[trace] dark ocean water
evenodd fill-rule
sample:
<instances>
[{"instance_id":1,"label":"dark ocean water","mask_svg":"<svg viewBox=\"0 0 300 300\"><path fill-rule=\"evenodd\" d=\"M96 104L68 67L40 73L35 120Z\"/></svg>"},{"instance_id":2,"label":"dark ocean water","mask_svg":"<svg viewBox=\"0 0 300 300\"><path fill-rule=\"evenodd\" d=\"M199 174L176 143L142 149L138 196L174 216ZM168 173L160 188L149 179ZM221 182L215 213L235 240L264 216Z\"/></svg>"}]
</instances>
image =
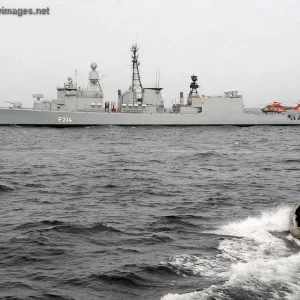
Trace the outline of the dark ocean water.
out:
<instances>
[{"instance_id":1,"label":"dark ocean water","mask_svg":"<svg viewBox=\"0 0 300 300\"><path fill-rule=\"evenodd\" d=\"M300 299L300 247L288 234L288 217L291 207L300 200L300 136L298 127L240 127L101 127L62 129L46 128L0 127L0 211L0 299L129 299L197 300L202 299L218 300L241 299Z\"/></svg>"}]
</instances>

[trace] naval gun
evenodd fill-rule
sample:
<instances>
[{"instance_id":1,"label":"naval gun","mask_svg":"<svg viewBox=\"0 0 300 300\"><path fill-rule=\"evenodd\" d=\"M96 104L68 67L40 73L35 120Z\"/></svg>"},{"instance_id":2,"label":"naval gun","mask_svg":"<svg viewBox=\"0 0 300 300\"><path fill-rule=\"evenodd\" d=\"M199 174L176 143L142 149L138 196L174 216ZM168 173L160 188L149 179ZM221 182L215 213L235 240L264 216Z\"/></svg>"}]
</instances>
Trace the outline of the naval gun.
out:
<instances>
[{"instance_id":1,"label":"naval gun","mask_svg":"<svg viewBox=\"0 0 300 300\"><path fill-rule=\"evenodd\" d=\"M19 101L12 102L8 101L3 101L6 103L12 104L12 108L18 108L18 109L22 108L22 103Z\"/></svg>"}]
</instances>

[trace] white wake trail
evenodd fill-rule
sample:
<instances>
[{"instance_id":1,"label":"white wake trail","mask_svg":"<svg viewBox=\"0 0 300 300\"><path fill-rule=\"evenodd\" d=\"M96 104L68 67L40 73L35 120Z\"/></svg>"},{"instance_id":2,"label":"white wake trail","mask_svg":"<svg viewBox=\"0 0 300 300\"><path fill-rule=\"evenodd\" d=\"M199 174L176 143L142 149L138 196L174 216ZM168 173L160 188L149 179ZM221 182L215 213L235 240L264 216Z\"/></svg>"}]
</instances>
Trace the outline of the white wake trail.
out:
<instances>
[{"instance_id":1,"label":"white wake trail","mask_svg":"<svg viewBox=\"0 0 300 300\"><path fill-rule=\"evenodd\" d=\"M216 230L211 233L233 237L222 240L218 247L221 253L213 257L208 257L204 258L183 254L172 258L169 262L164 264L171 267L179 272L189 272L195 275L199 275L207 277L219 277L225 280L225 284L218 286L214 285L202 291L183 294L169 294L164 296L161 300L203 300L212 298L215 299L229 299L226 296L226 291L231 288L237 287L259 292L266 287L274 287L274 291L272 294L272 299L298 299L300 292L300 253L293 254L286 244L287 240L294 240L287 232L287 239L276 236L276 232L284 232L289 230L289 215L292 207L279 207L273 210L262 212L258 217L249 217L245 219L225 225ZM284 285L284 290L277 290L276 287Z\"/></svg>"}]
</instances>

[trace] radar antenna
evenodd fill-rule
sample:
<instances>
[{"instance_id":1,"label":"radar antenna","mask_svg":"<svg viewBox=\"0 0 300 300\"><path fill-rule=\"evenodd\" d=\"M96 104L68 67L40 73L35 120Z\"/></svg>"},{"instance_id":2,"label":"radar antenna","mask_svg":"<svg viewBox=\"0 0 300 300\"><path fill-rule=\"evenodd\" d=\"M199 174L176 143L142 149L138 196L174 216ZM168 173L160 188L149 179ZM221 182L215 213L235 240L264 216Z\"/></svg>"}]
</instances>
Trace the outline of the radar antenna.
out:
<instances>
[{"instance_id":1,"label":"radar antenna","mask_svg":"<svg viewBox=\"0 0 300 300\"><path fill-rule=\"evenodd\" d=\"M192 98L199 98L199 94L198 93L197 88L199 88L199 84L198 86L197 81L198 80L196 75L193 75L191 76L192 82L190 85L190 92L188 98L187 105L191 105L192 101Z\"/></svg>"},{"instance_id":2,"label":"radar antenna","mask_svg":"<svg viewBox=\"0 0 300 300\"><path fill-rule=\"evenodd\" d=\"M96 71L97 65L94 61L92 64L91 62L91 67L92 71L90 71L89 76L89 81L87 89L87 91L92 90L96 90L100 91L103 96L102 88L101 88L99 76L98 71Z\"/></svg>"},{"instance_id":3,"label":"radar antenna","mask_svg":"<svg viewBox=\"0 0 300 300\"><path fill-rule=\"evenodd\" d=\"M137 100L142 98L142 94L143 88L140 77L139 71L139 67L140 63L138 60L138 53L139 47L138 49L137 44L133 44L130 50L132 53L132 70L133 68L132 77L132 84L133 100L133 104L136 104Z\"/></svg>"}]
</instances>

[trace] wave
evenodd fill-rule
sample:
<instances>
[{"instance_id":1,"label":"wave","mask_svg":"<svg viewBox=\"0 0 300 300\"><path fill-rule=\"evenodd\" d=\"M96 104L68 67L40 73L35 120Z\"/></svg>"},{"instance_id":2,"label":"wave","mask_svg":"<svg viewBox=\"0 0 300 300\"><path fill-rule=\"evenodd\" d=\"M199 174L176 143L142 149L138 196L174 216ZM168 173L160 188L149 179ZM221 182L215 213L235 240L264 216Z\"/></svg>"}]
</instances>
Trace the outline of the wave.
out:
<instances>
[{"instance_id":1,"label":"wave","mask_svg":"<svg viewBox=\"0 0 300 300\"><path fill-rule=\"evenodd\" d=\"M199 228L199 224L194 224L193 221L197 221L205 219L206 218L201 216L185 215L180 215L182 216L174 215L168 215L160 217L156 218L159 220L153 222L148 226L152 229L151 230L156 232L163 231L172 231L176 229L179 229L176 231L181 231L187 228Z\"/></svg>"},{"instance_id":2,"label":"wave","mask_svg":"<svg viewBox=\"0 0 300 300\"><path fill-rule=\"evenodd\" d=\"M19 225L14 228L15 230L19 230L35 228L38 231L46 231L51 230L59 232L74 233L95 233L99 232L108 231L119 233L123 233L122 231L111 226L107 224L101 223L95 223L88 226L89 225L82 225L67 223L57 220L41 220L43 221L35 222L31 222ZM47 225L47 227L44 226Z\"/></svg>"},{"instance_id":3,"label":"wave","mask_svg":"<svg viewBox=\"0 0 300 300\"><path fill-rule=\"evenodd\" d=\"M0 185L0 193L3 192L9 192L15 190L13 188L7 185L1 184Z\"/></svg>"},{"instance_id":4,"label":"wave","mask_svg":"<svg viewBox=\"0 0 300 300\"><path fill-rule=\"evenodd\" d=\"M183 254L170 258L168 262L162 262L161 264L170 268L175 268L180 275L185 275L202 276L206 278L218 278L223 284L213 285L206 289L190 293L180 294L167 294L161 300L179 300L232 299L233 295L243 295L243 299L252 299L264 295L265 299L296 299L300 293L299 279L300 273L300 258L299 247L296 243L292 243L291 238L288 232L289 226L288 221L291 207L279 207L273 210L263 212L260 216L254 217L249 217L243 220L225 225L216 230L208 232L222 236L226 236L226 238L220 241L218 248L219 252L216 256L210 257L200 257ZM277 232L282 234L273 234Z\"/></svg>"},{"instance_id":5,"label":"wave","mask_svg":"<svg viewBox=\"0 0 300 300\"><path fill-rule=\"evenodd\" d=\"M167 193L164 191L156 191L153 189L148 188L143 190L143 194L154 196L165 197L171 197L175 194L171 193Z\"/></svg>"},{"instance_id":6,"label":"wave","mask_svg":"<svg viewBox=\"0 0 300 300\"><path fill-rule=\"evenodd\" d=\"M103 281L109 284L115 284L127 286L131 286L140 287L152 285L146 279L141 276L136 274L133 272L126 272L114 271L116 272L112 272L100 274L93 274L89 276L89 278L95 281L95 280L99 281L97 280Z\"/></svg>"},{"instance_id":7,"label":"wave","mask_svg":"<svg viewBox=\"0 0 300 300\"><path fill-rule=\"evenodd\" d=\"M287 163L300 163L300 159L286 159L282 162Z\"/></svg>"},{"instance_id":8,"label":"wave","mask_svg":"<svg viewBox=\"0 0 300 300\"><path fill-rule=\"evenodd\" d=\"M125 240L126 244L133 245L142 245L140 244L149 245L155 245L159 243L165 243L174 241L174 238L171 237L165 234L163 235L153 234L150 236L141 236Z\"/></svg>"},{"instance_id":9,"label":"wave","mask_svg":"<svg viewBox=\"0 0 300 300\"><path fill-rule=\"evenodd\" d=\"M48 187L44 184L40 183L29 183L25 184L25 187L40 188L44 188Z\"/></svg>"},{"instance_id":10,"label":"wave","mask_svg":"<svg viewBox=\"0 0 300 300\"><path fill-rule=\"evenodd\" d=\"M28 284L28 281L23 282L21 281L1 281L0 284L1 290L0 295L1 293L1 299L4 300L25 300L24 296L28 295L29 294L35 293L34 288Z\"/></svg>"},{"instance_id":11,"label":"wave","mask_svg":"<svg viewBox=\"0 0 300 300\"><path fill-rule=\"evenodd\" d=\"M48 300L72 300L75 299L68 296L64 296L51 293L44 293L43 296L47 297Z\"/></svg>"},{"instance_id":12,"label":"wave","mask_svg":"<svg viewBox=\"0 0 300 300\"><path fill-rule=\"evenodd\" d=\"M41 227L43 225L48 225L52 226L65 224L64 223L64 222L56 220L41 220L43 221L35 222L30 222L22 224L19 225L14 228L15 230L24 229L28 229L37 227Z\"/></svg>"},{"instance_id":13,"label":"wave","mask_svg":"<svg viewBox=\"0 0 300 300\"><path fill-rule=\"evenodd\" d=\"M198 152L190 156L190 158L203 158L214 157L218 157L222 156L222 154L217 152L218 151L206 151L204 152Z\"/></svg>"},{"instance_id":14,"label":"wave","mask_svg":"<svg viewBox=\"0 0 300 300\"><path fill-rule=\"evenodd\" d=\"M50 225L52 226L56 225L60 225L64 224L64 222L57 220L44 220L39 223L41 223L46 225Z\"/></svg>"},{"instance_id":15,"label":"wave","mask_svg":"<svg viewBox=\"0 0 300 300\"><path fill-rule=\"evenodd\" d=\"M125 248L119 247L115 249L117 250L116 251L120 252L129 253L136 253L140 254L144 253L136 249Z\"/></svg>"},{"instance_id":16,"label":"wave","mask_svg":"<svg viewBox=\"0 0 300 300\"><path fill-rule=\"evenodd\" d=\"M33 165L33 168L47 168L47 166L43 164L41 165Z\"/></svg>"},{"instance_id":17,"label":"wave","mask_svg":"<svg viewBox=\"0 0 300 300\"><path fill-rule=\"evenodd\" d=\"M31 264L35 263L46 262L47 260L46 258L38 257L33 256L33 254L25 254L23 255L16 255L4 257L6 266L18 266Z\"/></svg>"},{"instance_id":18,"label":"wave","mask_svg":"<svg viewBox=\"0 0 300 300\"><path fill-rule=\"evenodd\" d=\"M60 232L73 233L94 233L108 231L118 233L123 233L122 231L111 226L103 223L96 223L90 226L79 225L66 223L65 224L54 226L53 225L52 230Z\"/></svg>"},{"instance_id":19,"label":"wave","mask_svg":"<svg viewBox=\"0 0 300 300\"><path fill-rule=\"evenodd\" d=\"M103 188L117 188L120 186L112 184L106 184L108 185L104 185Z\"/></svg>"}]
</instances>

